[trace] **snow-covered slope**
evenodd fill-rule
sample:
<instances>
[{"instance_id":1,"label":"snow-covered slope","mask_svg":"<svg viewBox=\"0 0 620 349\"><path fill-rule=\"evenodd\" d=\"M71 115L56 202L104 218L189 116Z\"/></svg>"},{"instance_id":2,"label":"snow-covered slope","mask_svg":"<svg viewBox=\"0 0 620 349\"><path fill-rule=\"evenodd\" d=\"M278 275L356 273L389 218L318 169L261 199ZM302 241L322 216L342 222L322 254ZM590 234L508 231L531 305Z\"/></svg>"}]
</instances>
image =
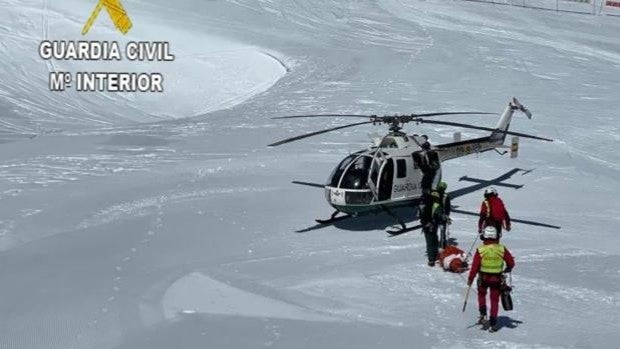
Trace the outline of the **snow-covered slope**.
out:
<instances>
[{"instance_id":1,"label":"snow-covered slope","mask_svg":"<svg viewBox=\"0 0 620 349\"><path fill-rule=\"evenodd\" d=\"M343 348L613 347L620 308L620 257L617 238L620 156L615 150L620 138L617 108L620 82L620 21L616 18L560 13L459 1L361 0L357 1L253 0L199 1L123 1L135 24L129 39L169 40L177 61L158 66L171 80L164 95L48 93L46 79L50 69L80 70L80 63L47 65L36 54L41 39L76 39L93 1L5 1L0 18L0 218L0 346L6 348L196 348L214 347ZM393 223L388 216L370 216L303 233L295 233L331 213L320 189L292 186L291 180L322 182L343 156L366 146L368 133L385 131L367 126L335 132L276 148L265 147L276 140L346 122L342 120L273 121L270 116L311 112L406 113L428 111L478 110L499 112L514 94L535 114L533 120L515 118L511 129L556 138L552 144L523 140L518 160L487 153L445 163L443 172L451 190L468 185L457 180L463 175L491 179L515 167L534 171L510 179L524 189L499 188L512 216L560 225L560 232L518 225L502 239L516 256L514 312L500 314L501 331L491 334L470 327L476 318L475 297L471 297L466 314L461 312L465 284L459 276L425 266L424 239L418 232L388 239L383 229ZM464 249L474 242L475 218L455 215L451 234ZM435 144L451 140L453 128L409 126L408 132L426 132ZM89 35L94 39L119 39L109 23L102 19ZM482 196L474 194L455 200L463 209L476 210ZM495 118L474 116L455 119L493 127ZM125 62L121 69L143 69Z\"/></svg>"}]
</instances>

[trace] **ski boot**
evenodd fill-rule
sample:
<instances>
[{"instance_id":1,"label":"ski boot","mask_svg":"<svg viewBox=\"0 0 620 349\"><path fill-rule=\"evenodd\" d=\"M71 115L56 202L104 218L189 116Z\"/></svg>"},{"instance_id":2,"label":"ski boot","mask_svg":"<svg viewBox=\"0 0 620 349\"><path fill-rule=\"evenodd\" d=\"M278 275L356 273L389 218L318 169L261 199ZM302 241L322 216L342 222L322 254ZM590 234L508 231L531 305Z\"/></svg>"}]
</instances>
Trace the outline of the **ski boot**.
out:
<instances>
[{"instance_id":1,"label":"ski boot","mask_svg":"<svg viewBox=\"0 0 620 349\"><path fill-rule=\"evenodd\" d=\"M500 329L499 328L497 324L497 318L490 318L488 331L492 333L495 332L496 332Z\"/></svg>"},{"instance_id":2,"label":"ski boot","mask_svg":"<svg viewBox=\"0 0 620 349\"><path fill-rule=\"evenodd\" d=\"M486 315L480 315L478 319L477 325L478 324L483 326L483 329L489 325L489 321L487 320Z\"/></svg>"},{"instance_id":3,"label":"ski boot","mask_svg":"<svg viewBox=\"0 0 620 349\"><path fill-rule=\"evenodd\" d=\"M487 319L486 315L487 311L486 306L484 306L479 308L479 316L477 324L482 325L482 329L485 330L487 329L489 325L489 321Z\"/></svg>"}]
</instances>

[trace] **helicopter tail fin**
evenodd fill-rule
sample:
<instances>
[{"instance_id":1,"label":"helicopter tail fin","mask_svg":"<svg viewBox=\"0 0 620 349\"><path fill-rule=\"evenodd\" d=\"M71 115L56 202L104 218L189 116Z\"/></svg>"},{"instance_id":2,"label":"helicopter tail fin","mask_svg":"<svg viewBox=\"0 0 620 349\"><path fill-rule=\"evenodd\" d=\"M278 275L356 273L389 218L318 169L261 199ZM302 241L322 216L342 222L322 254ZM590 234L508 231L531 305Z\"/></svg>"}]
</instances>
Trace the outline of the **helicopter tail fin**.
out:
<instances>
[{"instance_id":1,"label":"helicopter tail fin","mask_svg":"<svg viewBox=\"0 0 620 349\"><path fill-rule=\"evenodd\" d=\"M496 130L491 133L490 139L500 144L503 144L506 137L506 133L500 131L508 131L510 124L513 115L516 110L522 111L530 120L532 116L530 111L526 108L513 96L508 105L504 111L496 127Z\"/></svg>"}]
</instances>

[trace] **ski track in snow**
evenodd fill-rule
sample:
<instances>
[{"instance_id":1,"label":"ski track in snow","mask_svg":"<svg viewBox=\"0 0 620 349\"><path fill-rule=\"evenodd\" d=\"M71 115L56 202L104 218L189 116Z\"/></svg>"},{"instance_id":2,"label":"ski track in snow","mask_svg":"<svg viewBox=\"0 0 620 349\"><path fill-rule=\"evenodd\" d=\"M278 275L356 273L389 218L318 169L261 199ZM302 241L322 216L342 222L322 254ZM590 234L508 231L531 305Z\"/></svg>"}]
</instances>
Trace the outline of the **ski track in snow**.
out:
<instances>
[{"instance_id":1,"label":"ski track in snow","mask_svg":"<svg viewBox=\"0 0 620 349\"><path fill-rule=\"evenodd\" d=\"M125 218L146 216L151 214L153 209L161 210L161 205L173 205L176 203L195 200L200 200L205 198L216 199L218 195L222 195L242 193L263 192L272 191L276 189L274 188L230 187L232 188L222 188L189 192L173 193L156 197L151 197L112 206L99 211L92 217L78 224L77 229L84 229L95 226L108 223Z\"/></svg>"},{"instance_id":2,"label":"ski track in snow","mask_svg":"<svg viewBox=\"0 0 620 349\"><path fill-rule=\"evenodd\" d=\"M591 256L597 256L601 254L600 252L578 250L563 252L554 252L554 249L537 249L538 252L523 255L523 254L519 256L518 261L521 263L538 263L543 262L547 260L554 259L571 259L576 257ZM540 251L543 250L544 252Z\"/></svg>"}]
</instances>

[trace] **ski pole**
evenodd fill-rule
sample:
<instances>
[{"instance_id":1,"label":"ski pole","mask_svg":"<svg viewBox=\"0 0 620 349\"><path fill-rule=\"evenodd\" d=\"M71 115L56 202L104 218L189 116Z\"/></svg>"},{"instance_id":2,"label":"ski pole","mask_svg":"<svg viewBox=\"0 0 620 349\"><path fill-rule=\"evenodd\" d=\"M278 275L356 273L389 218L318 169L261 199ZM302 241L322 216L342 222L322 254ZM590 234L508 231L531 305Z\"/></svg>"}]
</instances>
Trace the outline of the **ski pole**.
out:
<instances>
[{"instance_id":1,"label":"ski pole","mask_svg":"<svg viewBox=\"0 0 620 349\"><path fill-rule=\"evenodd\" d=\"M469 284L467 288L465 298L463 307L462 312L465 312L468 299L469 294L471 289L471 284Z\"/></svg>"},{"instance_id":2,"label":"ski pole","mask_svg":"<svg viewBox=\"0 0 620 349\"><path fill-rule=\"evenodd\" d=\"M477 233L476 238L472 244L466 256L466 261L471 255L471 253L479 237L479 233L478 235Z\"/></svg>"}]
</instances>

